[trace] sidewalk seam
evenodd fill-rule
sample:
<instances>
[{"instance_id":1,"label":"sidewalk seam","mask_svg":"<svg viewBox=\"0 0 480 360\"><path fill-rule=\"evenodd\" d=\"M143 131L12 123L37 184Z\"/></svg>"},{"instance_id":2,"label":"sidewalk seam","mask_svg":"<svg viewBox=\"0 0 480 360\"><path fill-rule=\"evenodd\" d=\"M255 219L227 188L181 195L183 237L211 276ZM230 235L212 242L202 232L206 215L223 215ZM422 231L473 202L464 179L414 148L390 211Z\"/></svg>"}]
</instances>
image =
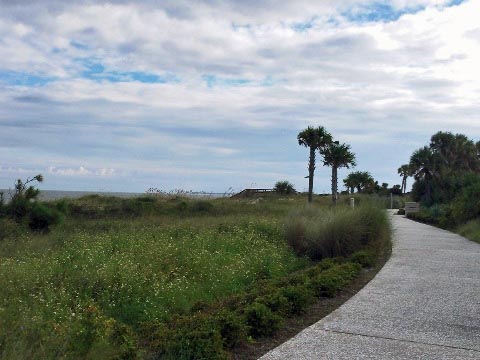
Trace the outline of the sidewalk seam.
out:
<instances>
[{"instance_id":1,"label":"sidewalk seam","mask_svg":"<svg viewBox=\"0 0 480 360\"><path fill-rule=\"evenodd\" d=\"M389 340L403 342L415 344L426 345L441 347L453 349L463 350L475 352L480 353L480 350L470 348L466 348L449 345L445 345L433 343L423 342L411 340L392 338L393 337L378 336L363 334L344 331L332 330L320 328L319 331L323 331L333 333L343 334L348 335L366 337L371 338L375 338Z\"/></svg>"}]
</instances>

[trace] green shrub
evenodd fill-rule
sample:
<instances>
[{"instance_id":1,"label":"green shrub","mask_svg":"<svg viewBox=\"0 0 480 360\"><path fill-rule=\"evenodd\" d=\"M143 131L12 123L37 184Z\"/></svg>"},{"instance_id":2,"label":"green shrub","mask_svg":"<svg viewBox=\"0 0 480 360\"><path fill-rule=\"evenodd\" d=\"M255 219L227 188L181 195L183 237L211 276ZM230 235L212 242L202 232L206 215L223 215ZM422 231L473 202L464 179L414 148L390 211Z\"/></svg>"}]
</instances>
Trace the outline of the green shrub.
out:
<instances>
[{"instance_id":1,"label":"green shrub","mask_svg":"<svg viewBox=\"0 0 480 360\"><path fill-rule=\"evenodd\" d=\"M284 294L282 290L277 290L261 297L257 298L256 301L267 306L271 311L284 317L288 316L292 313L291 304L287 298Z\"/></svg>"},{"instance_id":2,"label":"green shrub","mask_svg":"<svg viewBox=\"0 0 480 360\"><path fill-rule=\"evenodd\" d=\"M375 255L373 251L362 250L355 253L351 256L350 255L349 261L360 264L362 267L367 268L372 267L375 263Z\"/></svg>"},{"instance_id":3,"label":"green shrub","mask_svg":"<svg viewBox=\"0 0 480 360\"><path fill-rule=\"evenodd\" d=\"M339 289L344 285L344 280L340 276L333 274L321 274L319 275L311 281L311 286L315 292L316 296L321 297L334 297Z\"/></svg>"},{"instance_id":4,"label":"green shrub","mask_svg":"<svg viewBox=\"0 0 480 360\"><path fill-rule=\"evenodd\" d=\"M273 189L276 193L284 195L297 193L296 192L296 191L293 184L288 181L284 180L286 181L278 181L275 185Z\"/></svg>"},{"instance_id":5,"label":"green shrub","mask_svg":"<svg viewBox=\"0 0 480 360\"><path fill-rule=\"evenodd\" d=\"M214 208L214 206L211 202L200 200L201 201L196 201L192 204L191 209L192 212L197 213L209 213L213 212Z\"/></svg>"},{"instance_id":6,"label":"green shrub","mask_svg":"<svg viewBox=\"0 0 480 360\"><path fill-rule=\"evenodd\" d=\"M12 218L16 221L19 222L23 220L26 216L31 205L29 200L24 197L20 196L16 197L14 197L8 205L7 210Z\"/></svg>"},{"instance_id":7,"label":"green shrub","mask_svg":"<svg viewBox=\"0 0 480 360\"><path fill-rule=\"evenodd\" d=\"M50 226L58 224L62 221L62 217L60 213L55 209L51 209L40 203L34 203L29 213L29 220L28 224L31 229L37 231L48 231Z\"/></svg>"},{"instance_id":8,"label":"green shrub","mask_svg":"<svg viewBox=\"0 0 480 360\"><path fill-rule=\"evenodd\" d=\"M246 338L247 334L247 327L245 322L243 318L235 312L225 310L220 312L217 316L218 325L220 330L220 334L222 338L223 343L226 348L232 348L241 342Z\"/></svg>"},{"instance_id":9,"label":"green shrub","mask_svg":"<svg viewBox=\"0 0 480 360\"><path fill-rule=\"evenodd\" d=\"M322 297L334 297L338 291L351 281L360 272L361 266L356 263L344 263L333 267L321 273L312 279L310 285L317 296Z\"/></svg>"},{"instance_id":10,"label":"green shrub","mask_svg":"<svg viewBox=\"0 0 480 360\"><path fill-rule=\"evenodd\" d=\"M296 286L289 286L282 289L282 294L288 301L290 305L290 310L292 314L299 314L303 312L309 304L311 304L314 297L312 290L305 285L301 286L300 285Z\"/></svg>"},{"instance_id":11,"label":"green shrub","mask_svg":"<svg viewBox=\"0 0 480 360\"><path fill-rule=\"evenodd\" d=\"M273 335L280 327L282 323L282 318L271 310L265 305L259 302L255 302L247 307L245 310L246 323L249 327L249 333L252 337L256 338Z\"/></svg>"},{"instance_id":12,"label":"green shrub","mask_svg":"<svg viewBox=\"0 0 480 360\"><path fill-rule=\"evenodd\" d=\"M472 220L464 224L457 228L457 232L461 235L464 236L469 239L478 243L480 243L480 219L475 219L477 220Z\"/></svg>"}]
</instances>

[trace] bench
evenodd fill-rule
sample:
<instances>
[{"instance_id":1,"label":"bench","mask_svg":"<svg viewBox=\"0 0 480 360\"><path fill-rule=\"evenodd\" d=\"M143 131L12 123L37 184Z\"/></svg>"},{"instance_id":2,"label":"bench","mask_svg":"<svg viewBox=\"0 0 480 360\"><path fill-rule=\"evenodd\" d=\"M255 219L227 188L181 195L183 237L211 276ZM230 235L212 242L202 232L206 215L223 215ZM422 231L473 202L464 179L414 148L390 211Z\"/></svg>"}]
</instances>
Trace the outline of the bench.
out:
<instances>
[{"instance_id":1,"label":"bench","mask_svg":"<svg viewBox=\"0 0 480 360\"><path fill-rule=\"evenodd\" d=\"M405 208L405 215L408 215L408 213L414 213L419 212L420 208L420 204L417 202L406 202L405 205L404 210Z\"/></svg>"}]
</instances>

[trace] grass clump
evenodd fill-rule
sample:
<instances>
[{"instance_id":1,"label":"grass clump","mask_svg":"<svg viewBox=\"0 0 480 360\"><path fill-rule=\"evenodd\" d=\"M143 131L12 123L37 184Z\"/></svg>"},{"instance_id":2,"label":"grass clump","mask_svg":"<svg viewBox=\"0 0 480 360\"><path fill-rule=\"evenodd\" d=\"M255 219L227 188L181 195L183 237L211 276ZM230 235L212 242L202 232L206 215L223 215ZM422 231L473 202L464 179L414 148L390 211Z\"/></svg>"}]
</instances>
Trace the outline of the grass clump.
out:
<instances>
[{"instance_id":1,"label":"grass clump","mask_svg":"<svg viewBox=\"0 0 480 360\"><path fill-rule=\"evenodd\" d=\"M285 227L285 232L288 243L299 256L307 256L313 260L319 260L325 258L341 256L348 256L383 237L387 236L389 230L387 218L385 212L378 208L373 206L364 205L353 209L347 207L323 208L308 207L293 212L289 215Z\"/></svg>"},{"instance_id":2,"label":"grass clump","mask_svg":"<svg viewBox=\"0 0 480 360\"><path fill-rule=\"evenodd\" d=\"M472 220L463 225L462 225L457 228L457 233L469 239L478 243L480 243L480 220L476 219L477 220Z\"/></svg>"}]
</instances>

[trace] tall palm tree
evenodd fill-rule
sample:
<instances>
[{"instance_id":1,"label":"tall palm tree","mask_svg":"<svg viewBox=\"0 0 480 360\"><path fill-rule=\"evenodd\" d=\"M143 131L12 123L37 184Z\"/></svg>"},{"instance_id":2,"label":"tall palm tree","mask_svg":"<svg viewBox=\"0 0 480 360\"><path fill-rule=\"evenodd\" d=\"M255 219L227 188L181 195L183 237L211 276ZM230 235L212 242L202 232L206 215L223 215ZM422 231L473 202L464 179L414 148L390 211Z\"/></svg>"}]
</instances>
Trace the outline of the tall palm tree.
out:
<instances>
[{"instance_id":1,"label":"tall palm tree","mask_svg":"<svg viewBox=\"0 0 480 360\"><path fill-rule=\"evenodd\" d=\"M309 159L308 166L309 176L308 174L309 181L308 198L308 202L312 203L313 187L313 183L315 167L315 151L323 148L332 142L332 138L331 134L327 132L325 128L322 126L316 128L309 126L297 135L298 144L305 147L309 148Z\"/></svg>"},{"instance_id":2,"label":"tall palm tree","mask_svg":"<svg viewBox=\"0 0 480 360\"><path fill-rule=\"evenodd\" d=\"M431 189L432 181L436 171L436 163L438 162L435 155L429 147L426 146L415 151L412 155L409 164L413 175L415 180L424 180L425 184L425 199L428 204L431 200Z\"/></svg>"},{"instance_id":3,"label":"tall palm tree","mask_svg":"<svg viewBox=\"0 0 480 360\"><path fill-rule=\"evenodd\" d=\"M408 176L411 176L410 167L408 164L405 164L398 168L398 173L402 178L401 191L404 195L406 192L406 185Z\"/></svg>"},{"instance_id":4,"label":"tall palm tree","mask_svg":"<svg viewBox=\"0 0 480 360\"><path fill-rule=\"evenodd\" d=\"M348 168L356 165L355 158L355 154L350 151L350 145L344 144L332 143L327 146L323 148L320 152L323 156L324 160L324 165L332 167L332 201L335 206L337 199L338 181L338 169L343 167Z\"/></svg>"}]
</instances>

